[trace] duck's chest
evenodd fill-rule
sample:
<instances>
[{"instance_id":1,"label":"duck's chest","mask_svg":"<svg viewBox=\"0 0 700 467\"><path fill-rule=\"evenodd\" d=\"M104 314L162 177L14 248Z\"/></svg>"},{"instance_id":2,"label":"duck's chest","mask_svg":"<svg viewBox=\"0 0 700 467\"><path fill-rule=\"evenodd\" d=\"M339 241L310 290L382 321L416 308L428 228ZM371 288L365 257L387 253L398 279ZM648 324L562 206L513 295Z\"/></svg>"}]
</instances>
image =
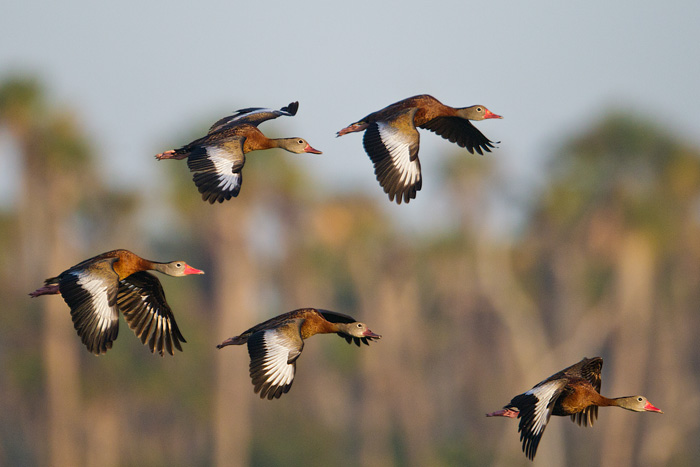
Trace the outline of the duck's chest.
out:
<instances>
[{"instance_id":1,"label":"duck's chest","mask_svg":"<svg viewBox=\"0 0 700 467\"><path fill-rule=\"evenodd\" d=\"M553 411L553 415L566 416L581 412L591 405L592 403L589 392L579 385L571 385L566 387L556 402Z\"/></svg>"}]
</instances>

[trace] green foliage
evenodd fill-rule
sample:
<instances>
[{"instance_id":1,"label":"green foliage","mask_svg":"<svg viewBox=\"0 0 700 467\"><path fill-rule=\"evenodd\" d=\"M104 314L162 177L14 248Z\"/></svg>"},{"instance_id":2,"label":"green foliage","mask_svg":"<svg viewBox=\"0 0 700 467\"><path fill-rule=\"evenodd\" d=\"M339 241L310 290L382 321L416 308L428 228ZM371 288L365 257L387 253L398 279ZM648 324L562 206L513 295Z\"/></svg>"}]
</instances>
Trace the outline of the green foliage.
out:
<instances>
[{"instance_id":1,"label":"green foliage","mask_svg":"<svg viewBox=\"0 0 700 467\"><path fill-rule=\"evenodd\" d=\"M14 127L27 127L33 124L37 117L45 111L43 91L43 86L35 79L24 77L14 77L4 80L0 86L0 120L4 124L8 124Z\"/></svg>"},{"instance_id":2,"label":"green foliage","mask_svg":"<svg viewBox=\"0 0 700 467\"><path fill-rule=\"evenodd\" d=\"M603 210L614 211L625 226L643 230L663 241L674 232L667 227L682 220L697 198L700 187L700 156L697 151L683 145L651 123L628 115L612 114L593 128L564 145L552 161L549 187L544 197L544 202L538 209L567 231L574 223L589 222L594 214Z\"/></svg>"},{"instance_id":3,"label":"green foliage","mask_svg":"<svg viewBox=\"0 0 700 467\"><path fill-rule=\"evenodd\" d=\"M71 112L63 110L57 112L53 111L44 94L42 85L35 79L23 77L8 78L0 86L0 124L6 125L17 139L19 143L38 155L49 171L60 169L67 170L85 169L84 165L88 162L91 150Z\"/></svg>"}]
</instances>

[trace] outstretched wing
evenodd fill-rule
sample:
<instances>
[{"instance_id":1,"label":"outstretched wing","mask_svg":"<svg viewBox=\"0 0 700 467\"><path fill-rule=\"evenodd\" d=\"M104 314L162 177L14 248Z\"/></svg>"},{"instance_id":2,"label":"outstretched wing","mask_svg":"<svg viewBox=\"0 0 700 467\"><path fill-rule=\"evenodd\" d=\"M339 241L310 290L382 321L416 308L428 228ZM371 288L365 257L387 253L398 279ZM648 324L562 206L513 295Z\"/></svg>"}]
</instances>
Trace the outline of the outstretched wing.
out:
<instances>
[{"instance_id":1,"label":"outstretched wing","mask_svg":"<svg viewBox=\"0 0 700 467\"><path fill-rule=\"evenodd\" d=\"M241 171L245 163L245 155L243 149L245 137L241 136L235 136L224 141L220 141L210 145L206 144L192 147L188 160L188 166L191 172L194 172L193 180L202 196L203 200L207 201L212 204L216 202L222 202L238 195L242 184L242 175Z\"/></svg>"},{"instance_id":2,"label":"outstretched wing","mask_svg":"<svg viewBox=\"0 0 700 467\"><path fill-rule=\"evenodd\" d=\"M237 110L234 114L223 118L214 123L209 130L208 135L234 126L244 124L248 124L256 126L265 121L283 116L293 116L298 112L299 103L295 101L284 107L278 110L263 108L249 108Z\"/></svg>"},{"instance_id":3,"label":"outstretched wing","mask_svg":"<svg viewBox=\"0 0 700 467\"><path fill-rule=\"evenodd\" d=\"M457 117L437 117L418 127L427 129L456 144L467 149L472 155L475 150L478 154L483 155L483 151L490 152L494 147L494 142L485 137L469 120Z\"/></svg>"},{"instance_id":4,"label":"outstretched wing","mask_svg":"<svg viewBox=\"0 0 700 467\"><path fill-rule=\"evenodd\" d=\"M253 333L248 339L247 345L250 357L250 373L255 393L260 393L260 397L270 399L279 398L291 388L295 375L296 361L303 349L304 343L299 330L304 319L293 319L277 327Z\"/></svg>"},{"instance_id":5,"label":"outstretched wing","mask_svg":"<svg viewBox=\"0 0 700 467\"><path fill-rule=\"evenodd\" d=\"M369 345L369 342L378 338L373 337L355 337L348 334L341 332L336 333L345 339L347 343L351 344L354 342L359 348L362 342L366 345Z\"/></svg>"},{"instance_id":6,"label":"outstretched wing","mask_svg":"<svg viewBox=\"0 0 700 467\"><path fill-rule=\"evenodd\" d=\"M580 376L589 382L598 393L600 393L602 380L601 376L603 361L603 359L599 357L595 357L590 359L585 358L576 365L580 365ZM571 416L572 421L579 425L588 426L592 426L598 415L598 406L592 405L580 412Z\"/></svg>"},{"instance_id":7,"label":"outstretched wing","mask_svg":"<svg viewBox=\"0 0 700 467\"><path fill-rule=\"evenodd\" d=\"M173 347L182 352L181 342L186 342L177 325L171 309L167 303L163 289L157 277L145 271L132 274L120 282L117 303L131 329L152 352L158 352L162 357L166 351L173 356Z\"/></svg>"},{"instance_id":8,"label":"outstretched wing","mask_svg":"<svg viewBox=\"0 0 700 467\"><path fill-rule=\"evenodd\" d=\"M413 118L416 112L417 108L411 108L401 112L394 118L387 122L383 121L373 122L368 125L363 138L364 149L374 164L376 178L389 196L392 201L396 198L397 204L415 198L422 185L420 162L418 158L419 142L419 135L413 123Z\"/></svg>"},{"instance_id":9,"label":"outstretched wing","mask_svg":"<svg viewBox=\"0 0 700 467\"><path fill-rule=\"evenodd\" d=\"M513 398L506 408L516 408L520 411L518 415L520 419L519 430L523 451L530 460L534 459L538 446L551 415L556 401L559 397L567 383L567 379L561 379L541 383L525 393Z\"/></svg>"},{"instance_id":10,"label":"outstretched wing","mask_svg":"<svg viewBox=\"0 0 700 467\"><path fill-rule=\"evenodd\" d=\"M63 299L70 308L72 320L75 328L83 343L89 351L97 355L102 354L109 350L118 334L118 318L117 295L119 278L112 265L118 258L114 257L91 262L83 262L62 273L59 277L58 286Z\"/></svg>"}]
</instances>

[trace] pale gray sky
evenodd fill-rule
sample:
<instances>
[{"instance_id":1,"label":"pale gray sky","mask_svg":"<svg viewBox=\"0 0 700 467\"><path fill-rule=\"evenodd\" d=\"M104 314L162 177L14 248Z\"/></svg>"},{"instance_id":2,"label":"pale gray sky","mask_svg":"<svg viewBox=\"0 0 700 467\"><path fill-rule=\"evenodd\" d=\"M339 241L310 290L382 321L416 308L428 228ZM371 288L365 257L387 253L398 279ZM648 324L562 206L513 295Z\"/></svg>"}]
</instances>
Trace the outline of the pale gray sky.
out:
<instances>
[{"instance_id":1,"label":"pale gray sky","mask_svg":"<svg viewBox=\"0 0 700 467\"><path fill-rule=\"evenodd\" d=\"M56 2L25 0L4 2L0 16L0 79L19 71L39 74L55 102L72 106L85 123L103 161L103 169L112 184L131 186L162 183L165 172L153 155L183 142L181 134L244 106L280 107L295 99L301 102L298 116L264 123L263 132L304 137L325 155L292 156L325 185L351 189L357 185L387 199L376 182L358 133L335 139L335 131L371 112L413 94L429 93L451 106L482 104L506 118L476 124L489 138L503 142L493 154L511 178L529 180L556 142L613 107L627 107L644 112L675 133L700 145L700 51L700 1L468 1L336 2L325 0L269 1L184 1ZM443 151L455 149L439 137L423 131L421 150L424 172L424 188L410 205L423 212L430 207L431 173Z\"/></svg>"}]
</instances>

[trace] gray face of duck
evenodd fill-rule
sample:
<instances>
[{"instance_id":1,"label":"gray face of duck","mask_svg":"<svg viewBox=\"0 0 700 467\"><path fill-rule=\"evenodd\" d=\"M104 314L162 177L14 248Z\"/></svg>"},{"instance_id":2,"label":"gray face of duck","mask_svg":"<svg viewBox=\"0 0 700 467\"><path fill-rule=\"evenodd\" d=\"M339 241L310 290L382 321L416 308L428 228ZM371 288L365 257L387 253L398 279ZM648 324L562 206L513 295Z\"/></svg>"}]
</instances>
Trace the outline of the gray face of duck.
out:
<instances>
[{"instance_id":1,"label":"gray face of duck","mask_svg":"<svg viewBox=\"0 0 700 467\"><path fill-rule=\"evenodd\" d=\"M631 396L618 398L615 399L616 405L622 408L633 411L638 412L643 412L647 411L650 412L663 413L662 411L653 405L648 401L646 397L639 395L635 396Z\"/></svg>"},{"instance_id":2,"label":"gray face of duck","mask_svg":"<svg viewBox=\"0 0 700 467\"><path fill-rule=\"evenodd\" d=\"M494 119L492 118L500 119L504 117L495 114L482 105L475 105L469 107L458 109L458 115L462 118L468 119L469 120L478 121L486 119Z\"/></svg>"},{"instance_id":3,"label":"gray face of duck","mask_svg":"<svg viewBox=\"0 0 700 467\"><path fill-rule=\"evenodd\" d=\"M172 276L183 276L193 274L204 274L204 271L193 268L183 261L175 261L168 263L157 263L155 269L156 270L165 274Z\"/></svg>"},{"instance_id":4,"label":"gray face of duck","mask_svg":"<svg viewBox=\"0 0 700 467\"><path fill-rule=\"evenodd\" d=\"M298 154L303 153L322 154L322 152L311 147L309 143L305 139L297 137L293 137L291 138L284 138L276 139L277 145L281 148L286 150L290 152Z\"/></svg>"},{"instance_id":5,"label":"gray face of duck","mask_svg":"<svg viewBox=\"0 0 700 467\"><path fill-rule=\"evenodd\" d=\"M339 331L338 335L345 338L348 343L352 343L353 340L358 347L363 343L368 346L370 341L379 339L383 336L373 333L367 326L367 325L361 322L354 322L352 323L346 323L338 324Z\"/></svg>"}]
</instances>

